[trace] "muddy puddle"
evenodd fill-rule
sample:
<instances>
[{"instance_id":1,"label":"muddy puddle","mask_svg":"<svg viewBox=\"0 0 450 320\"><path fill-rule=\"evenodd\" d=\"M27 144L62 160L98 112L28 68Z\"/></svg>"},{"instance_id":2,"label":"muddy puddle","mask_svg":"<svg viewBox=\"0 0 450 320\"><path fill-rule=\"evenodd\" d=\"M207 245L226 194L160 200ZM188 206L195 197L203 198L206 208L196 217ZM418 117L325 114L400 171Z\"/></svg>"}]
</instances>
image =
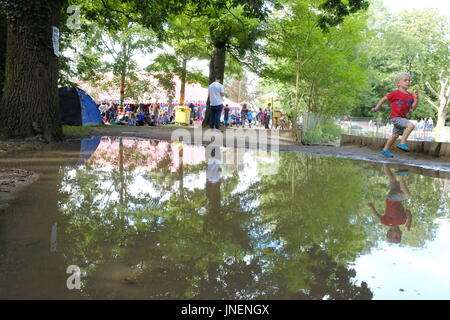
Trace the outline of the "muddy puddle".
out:
<instances>
[{"instance_id":1,"label":"muddy puddle","mask_svg":"<svg viewBox=\"0 0 450 320\"><path fill-rule=\"evenodd\" d=\"M425 172L415 172L401 167L291 153L272 153L197 146L153 140L103 137L70 142L56 149L0 159L0 168L19 168L39 173L39 179L27 188L19 192L6 208L0 209L0 298L5 299L414 299L450 299L450 257L447 252L450 245L450 181Z\"/></svg>"}]
</instances>

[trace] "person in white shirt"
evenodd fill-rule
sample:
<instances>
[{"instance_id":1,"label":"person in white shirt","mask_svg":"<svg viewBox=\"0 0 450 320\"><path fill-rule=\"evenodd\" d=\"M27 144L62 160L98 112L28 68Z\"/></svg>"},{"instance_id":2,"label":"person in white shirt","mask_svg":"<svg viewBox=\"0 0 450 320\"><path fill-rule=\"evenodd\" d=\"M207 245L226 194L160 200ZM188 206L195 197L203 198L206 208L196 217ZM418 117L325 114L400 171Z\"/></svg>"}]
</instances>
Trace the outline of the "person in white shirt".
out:
<instances>
[{"instance_id":1,"label":"person in white shirt","mask_svg":"<svg viewBox=\"0 0 450 320\"><path fill-rule=\"evenodd\" d=\"M208 90L210 101L210 107L211 111L210 115L209 124L211 129L215 128L220 130L220 121L223 104L224 90L224 86L220 82L220 77L216 75L215 80L210 86Z\"/></svg>"}]
</instances>

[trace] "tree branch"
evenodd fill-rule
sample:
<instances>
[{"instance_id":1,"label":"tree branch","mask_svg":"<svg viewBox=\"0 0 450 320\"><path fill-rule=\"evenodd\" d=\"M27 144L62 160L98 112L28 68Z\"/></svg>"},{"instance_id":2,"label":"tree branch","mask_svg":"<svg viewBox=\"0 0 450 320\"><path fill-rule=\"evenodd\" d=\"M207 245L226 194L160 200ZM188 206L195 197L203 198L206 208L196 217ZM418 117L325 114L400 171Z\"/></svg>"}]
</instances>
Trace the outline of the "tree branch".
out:
<instances>
[{"instance_id":1,"label":"tree branch","mask_svg":"<svg viewBox=\"0 0 450 320\"><path fill-rule=\"evenodd\" d=\"M425 83L429 90L435 95L436 95L436 97L440 98L440 94L437 93L432 87L429 82L427 82Z\"/></svg>"},{"instance_id":2,"label":"tree branch","mask_svg":"<svg viewBox=\"0 0 450 320\"><path fill-rule=\"evenodd\" d=\"M448 86L447 91L446 93L445 91L445 98L447 98L448 99L450 95L450 86Z\"/></svg>"},{"instance_id":3,"label":"tree branch","mask_svg":"<svg viewBox=\"0 0 450 320\"><path fill-rule=\"evenodd\" d=\"M243 20L238 17L232 12L228 6L226 6L226 10L237 20L241 23L244 28L246 26Z\"/></svg>"},{"instance_id":4,"label":"tree branch","mask_svg":"<svg viewBox=\"0 0 450 320\"><path fill-rule=\"evenodd\" d=\"M119 10L112 8L106 4L105 0L101 0L102 3L105 9L121 14L131 21L132 21L136 20L133 18L128 14L120 10Z\"/></svg>"},{"instance_id":5,"label":"tree branch","mask_svg":"<svg viewBox=\"0 0 450 320\"><path fill-rule=\"evenodd\" d=\"M118 54L114 49L114 43L111 38L109 34L106 32L107 35L110 41L111 47L111 49L108 45L104 40L102 36L100 36L100 40L109 52L114 59L116 60L118 58Z\"/></svg>"},{"instance_id":6,"label":"tree branch","mask_svg":"<svg viewBox=\"0 0 450 320\"><path fill-rule=\"evenodd\" d=\"M439 112L440 110L438 106L429 98L425 96L425 99Z\"/></svg>"}]
</instances>

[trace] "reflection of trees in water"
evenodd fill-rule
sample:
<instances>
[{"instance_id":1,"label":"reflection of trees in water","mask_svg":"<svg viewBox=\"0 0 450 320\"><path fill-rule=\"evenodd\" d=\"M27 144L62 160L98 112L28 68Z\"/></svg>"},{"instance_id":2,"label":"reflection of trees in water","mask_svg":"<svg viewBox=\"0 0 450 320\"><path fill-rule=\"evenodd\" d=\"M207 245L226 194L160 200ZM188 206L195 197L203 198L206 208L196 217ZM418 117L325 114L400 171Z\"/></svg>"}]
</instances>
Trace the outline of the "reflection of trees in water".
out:
<instances>
[{"instance_id":1,"label":"reflection of trees in water","mask_svg":"<svg viewBox=\"0 0 450 320\"><path fill-rule=\"evenodd\" d=\"M359 287L350 282L351 272L344 265L332 262L339 253L350 252L351 257L361 251L359 232L342 217L334 218L343 211L351 217L350 205L344 206L351 198L355 190L347 190L348 197L340 201L337 195L321 199L318 206L311 207L303 197L296 195L321 193L334 188L331 184L337 177L332 175L316 190L314 178L326 178L320 172L329 170L323 167L315 172L315 165L324 165L320 161L312 165L311 160L294 157L286 160L298 166L297 172L304 172L307 166L309 171L306 178L294 180L290 172L281 172L279 176L264 177L244 192L234 192L240 181L237 174L218 183L206 183L206 189L183 190L183 196L173 190L168 200L161 200L162 193L169 192L179 179L179 172L161 180L170 185L152 187L156 194L142 194L133 196L126 190L128 197L122 207L117 200L99 206L101 202L94 199L107 197L99 181L107 181L106 175L99 179L99 173L95 168L87 166L73 174L64 174L63 185L70 184L73 197L78 197L79 201L67 198L62 203L64 214L62 224L71 240L63 250L71 263L81 265L88 275L85 282L85 294L92 297L139 298L214 298L239 299L288 297L293 298L322 298L327 296L345 298L369 297L363 286ZM108 172L113 182L119 181L122 174L125 188L131 185L133 173L130 168ZM331 208L323 214L326 219L317 219L318 210ZM198 168L183 168L185 176ZM311 244L321 245L322 250L312 249ZM295 196L285 191L287 183ZM149 180L154 177L151 172L144 175ZM332 210L331 201L340 208ZM330 272L320 271L322 266ZM345 233L348 240L342 241Z\"/></svg>"},{"instance_id":2,"label":"reflection of trees in water","mask_svg":"<svg viewBox=\"0 0 450 320\"><path fill-rule=\"evenodd\" d=\"M351 279L357 275L354 270L349 268L344 264L336 262L328 253L326 250L314 245L301 251L297 254L293 254L283 261L285 269L280 270L275 279L268 279L267 287L265 294L256 298L283 299L313 299L320 300L324 299L337 300L345 300L372 299L373 294L364 281L359 286ZM295 267L301 275L293 276L295 272ZM289 272L291 275L283 275L283 272Z\"/></svg>"},{"instance_id":3,"label":"reflection of trees in water","mask_svg":"<svg viewBox=\"0 0 450 320\"><path fill-rule=\"evenodd\" d=\"M292 250L313 244L326 248L329 254L343 262L351 261L367 247L367 240L363 199L365 181L358 166L351 162L343 160L324 159L317 157L299 157L295 154L283 154L280 170L278 175L269 176L251 190L256 194L262 194L259 209L264 220L271 227L274 238L282 238L286 243L284 247Z\"/></svg>"},{"instance_id":4,"label":"reflection of trees in water","mask_svg":"<svg viewBox=\"0 0 450 320\"><path fill-rule=\"evenodd\" d=\"M364 214L358 210L363 208L362 202L363 178L359 174L359 167L352 163L344 160L333 160L316 157L300 157L295 154L282 154L279 172L275 175L264 177L260 183L251 187L248 191L261 196L258 212L265 226L264 236L260 242L265 254L261 257L265 268L271 270L270 275L277 275L276 280L267 287L278 288L272 295L287 298L337 298L340 289L342 299L371 298L371 293L363 283L360 287L349 280L355 272L346 268L346 264L353 261L360 254L366 251L368 245L364 220ZM324 264L329 272L317 272ZM273 246L273 239L280 239L280 244ZM334 279L337 270L342 274ZM342 284L345 278L346 286ZM344 273L349 276L343 278Z\"/></svg>"},{"instance_id":5,"label":"reflection of trees in water","mask_svg":"<svg viewBox=\"0 0 450 320\"><path fill-rule=\"evenodd\" d=\"M289 299L344 299L371 298L370 290L364 284L358 285L351 281L355 273L347 266L359 255L369 251L378 239L377 226L366 208L367 195L374 191L384 196L387 191L380 172L343 160L304 157L294 154L282 154L279 175L262 177L245 191L236 192L241 181L238 173L215 184L206 183L205 189L179 189L185 176L198 174L206 169L206 164L181 168L175 173L162 173L158 170L138 174L130 165L105 172L88 164L82 169L64 168L62 186L71 192L61 201L63 215L59 224L68 236L67 241L60 246L70 263L81 265L86 274L84 293L90 297L169 299L220 299L284 298ZM421 193L421 197L413 198L413 206L424 200L421 210L425 216L430 214L430 210L448 210L448 202L437 202L430 194L420 191L437 183L433 179L417 176L407 177L412 192ZM129 190L138 176L147 180L151 188L136 195ZM110 191L104 186L109 186L118 194L122 181L126 198L121 206L118 196L106 201ZM422 221L430 227L426 232L433 233L433 218L421 217ZM124 149L123 160L141 156ZM436 185L437 191L443 192L443 186Z\"/></svg>"}]
</instances>

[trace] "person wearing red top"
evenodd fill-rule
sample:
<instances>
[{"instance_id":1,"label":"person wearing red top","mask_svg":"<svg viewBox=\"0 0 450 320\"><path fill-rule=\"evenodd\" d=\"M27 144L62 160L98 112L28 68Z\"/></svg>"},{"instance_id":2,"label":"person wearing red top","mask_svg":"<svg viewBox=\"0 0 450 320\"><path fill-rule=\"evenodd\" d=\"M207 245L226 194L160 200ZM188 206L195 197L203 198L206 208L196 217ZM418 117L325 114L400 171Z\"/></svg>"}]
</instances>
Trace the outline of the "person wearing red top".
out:
<instances>
[{"instance_id":1,"label":"person wearing red top","mask_svg":"<svg viewBox=\"0 0 450 320\"><path fill-rule=\"evenodd\" d=\"M393 157L390 151L392 144L402 135L401 143L396 146L402 151L409 152L409 149L406 143L409 136L414 129L414 124L407 119L407 115L410 110L416 110L419 100L419 94L417 90L413 93L409 93L408 90L410 87L410 74L403 72L396 75L395 82L398 88L399 89L390 93L379 101L375 108L371 110L376 113L382 106L387 101L391 102L391 112L390 116L391 122L394 126L392 136L387 141L385 147L381 150L381 154L387 157Z\"/></svg>"},{"instance_id":2,"label":"person wearing red top","mask_svg":"<svg viewBox=\"0 0 450 320\"><path fill-rule=\"evenodd\" d=\"M385 214L384 216L380 215L372 203L368 203L368 206L379 220L383 224L390 227L387 233L387 238L389 242L396 243L400 243L402 236L402 232L399 227L401 225L405 225L405 226L409 232L411 226L412 216L410 211L405 209L402 202L410 198L411 194L406 185L404 180L401 175L398 182L387 165L383 165L384 171L390 182L390 190L387 196Z\"/></svg>"}]
</instances>

